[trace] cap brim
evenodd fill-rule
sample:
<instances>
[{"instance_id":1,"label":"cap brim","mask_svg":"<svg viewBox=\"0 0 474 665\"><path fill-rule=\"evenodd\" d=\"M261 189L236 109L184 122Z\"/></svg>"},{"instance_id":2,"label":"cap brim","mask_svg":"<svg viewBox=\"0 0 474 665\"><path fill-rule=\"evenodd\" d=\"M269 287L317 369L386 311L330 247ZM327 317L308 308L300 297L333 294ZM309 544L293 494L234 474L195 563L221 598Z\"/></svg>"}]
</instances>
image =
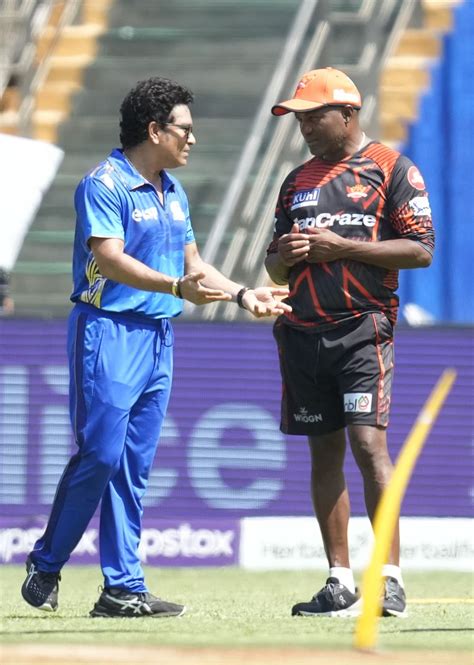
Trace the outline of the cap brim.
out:
<instances>
[{"instance_id":1,"label":"cap brim","mask_svg":"<svg viewBox=\"0 0 474 665\"><path fill-rule=\"evenodd\" d=\"M284 101L272 107L271 112L273 115L278 116L284 115L291 112L299 112L308 111L319 108L323 106L327 105L327 103L317 103L317 102L299 99L289 99L291 100Z\"/></svg>"},{"instance_id":2,"label":"cap brim","mask_svg":"<svg viewBox=\"0 0 474 665\"><path fill-rule=\"evenodd\" d=\"M276 116L281 116L291 112L302 112L309 111L326 106L350 106L358 110L362 107L360 105L348 102L340 102L342 101L327 103L329 102L317 103L317 102L299 99L291 99L272 106L271 113Z\"/></svg>"}]
</instances>

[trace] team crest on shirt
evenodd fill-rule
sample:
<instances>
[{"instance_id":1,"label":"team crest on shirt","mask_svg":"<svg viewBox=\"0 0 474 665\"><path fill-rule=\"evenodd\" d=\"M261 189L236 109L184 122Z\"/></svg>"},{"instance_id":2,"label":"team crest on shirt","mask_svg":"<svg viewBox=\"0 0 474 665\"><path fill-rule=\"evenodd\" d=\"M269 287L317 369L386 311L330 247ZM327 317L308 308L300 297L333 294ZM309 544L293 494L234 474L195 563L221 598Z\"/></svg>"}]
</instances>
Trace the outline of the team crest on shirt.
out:
<instances>
[{"instance_id":1,"label":"team crest on shirt","mask_svg":"<svg viewBox=\"0 0 474 665\"><path fill-rule=\"evenodd\" d=\"M361 199L367 197L371 186L365 186L361 184L357 184L352 186L346 186L347 197L353 200L357 201Z\"/></svg>"},{"instance_id":2,"label":"team crest on shirt","mask_svg":"<svg viewBox=\"0 0 474 665\"><path fill-rule=\"evenodd\" d=\"M424 180L420 172L416 166L411 166L408 170L407 174L407 178L410 185L417 190L422 191L426 189L425 185Z\"/></svg>"},{"instance_id":3,"label":"team crest on shirt","mask_svg":"<svg viewBox=\"0 0 474 665\"><path fill-rule=\"evenodd\" d=\"M185 221L185 214L181 207L180 202L178 201L172 201L170 204L170 209L172 214L175 221Z\"/></svg>"},{"instance_id":4,"label":"team crest on shirt","mask_svg":"<svg viewBox=\"0 0 474 665\"><path fill-rule=\"evenodd\" d=\"M292 200L290 210L292 211L300 208L318 205L320 193L320 188L316 188L308 190L299 191L294 194Z\"/></svg>"}]
</instances>

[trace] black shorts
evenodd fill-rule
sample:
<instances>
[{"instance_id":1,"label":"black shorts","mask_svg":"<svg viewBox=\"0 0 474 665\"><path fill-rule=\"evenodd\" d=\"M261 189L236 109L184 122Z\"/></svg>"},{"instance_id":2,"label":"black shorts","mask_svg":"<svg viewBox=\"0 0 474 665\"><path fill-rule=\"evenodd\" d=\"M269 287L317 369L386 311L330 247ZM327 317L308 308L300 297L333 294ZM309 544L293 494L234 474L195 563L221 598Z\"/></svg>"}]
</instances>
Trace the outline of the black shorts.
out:
<instances>
[{"instance_id":1,"label":"black shorts","mask_svg":"<svg viewBox=\"0 0 474 665\"><path fill-rule=\"evenodd\" d=\"M310 333L296 329L277 321L274 327L274 334L278 347L283 386L281 412L281 431L290 434L313 435L328 433L344 427L349 424L364 424L384 427L388 426L393 368L393 326L382 312L366 314L330 330Z\"/></svg>"}]
</instances>

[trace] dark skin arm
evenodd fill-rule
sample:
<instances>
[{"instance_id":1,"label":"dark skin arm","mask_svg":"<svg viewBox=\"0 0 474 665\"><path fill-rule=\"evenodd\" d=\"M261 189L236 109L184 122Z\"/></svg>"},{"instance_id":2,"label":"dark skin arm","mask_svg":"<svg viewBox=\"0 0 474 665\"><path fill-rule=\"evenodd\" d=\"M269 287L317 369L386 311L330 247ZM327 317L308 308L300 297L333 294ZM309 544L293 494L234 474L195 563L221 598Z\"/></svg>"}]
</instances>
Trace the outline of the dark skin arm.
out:
<instances>
[{"instance_id":1,"label":"dark skin arm","mask_svg":"<svg viewBox=\"0 0 474 665\"><path fill-rule=\"evenodd\" d=\"M427 267L431 264L432 258L429 252L418 243L408 239L403 238L370 243L362 242L344 238L326 228L310 228L304 233L299 232L298 225L294 224L290 233L282 236L278 242L278 252L267 256L265 263L268 273L275 283L282 284L287 282L290 268L297 263L304 260L310 263L328 262L340 259L348 259L377 266L388 269L405 269Z\"/></svg>"},{"instance_id":2,"label":"dark skin arm","mask_svg":"<svg viewBox=\"0 0 474 665\"><path fill-rule=\"evenodd\" d=\"M427 267L431 264L432 258L430 253L420 244L414 241L403 238L374 242L362 242L341 237L328 229L310 228L308 232L310 247L306 260L311 263L327 262L339 259L348 259L388 269L405 269Z\"/></svg>"},{"instance_id":3,"label":"dark skin arm","mask_svg":"<svg viewBox=\"0 0 474 665\"><path fill-rule=\"evenodd\" d=\"M291 267L297 263L308 259L310 247L309 235L299 233L299 228L297 224L293 224L290 233L282 235L278 241L278 252L267 255L265 262L265 266L268 273L272 280L277 284L284 284L288 282L288 274Z\"/></svg>"}]
</instances>

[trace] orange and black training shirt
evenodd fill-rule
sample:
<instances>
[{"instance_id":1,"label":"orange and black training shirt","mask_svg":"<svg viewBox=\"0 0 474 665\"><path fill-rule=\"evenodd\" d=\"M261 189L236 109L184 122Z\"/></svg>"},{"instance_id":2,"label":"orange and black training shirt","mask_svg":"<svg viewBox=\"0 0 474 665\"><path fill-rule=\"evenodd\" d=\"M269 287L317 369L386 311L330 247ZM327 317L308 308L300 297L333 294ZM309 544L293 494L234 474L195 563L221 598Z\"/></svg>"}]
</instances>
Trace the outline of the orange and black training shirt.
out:
<instances>
[{"instance_id":1,"label":"orange and black training shirt","mask_svg":"<svg viewBox=\"0 0 474 665\"><path fill-rule=\"evenodd\" d=\"M421 244L431 254L434 248L434 233L428 196L423 179L418 169L407 157L380 143L372 141L353 155L339 162L329 162L315 157L293 170L287 177L282 185L276 209L274 235L266 254L277 252L278 238L291 231L292 224L297 223L301 232L310 227L327 228L341 236L362 242L376 242L399 238L406 238ZM344 259L321 263L300 262L289 269L289 302L294 310L283 317L288 325L307 330L328 328L367 312L382 311L392 323L396 323L399 299L395 292L398 286L398 270L391 270L353 260Z\"/></svg>"}]
</instances>

